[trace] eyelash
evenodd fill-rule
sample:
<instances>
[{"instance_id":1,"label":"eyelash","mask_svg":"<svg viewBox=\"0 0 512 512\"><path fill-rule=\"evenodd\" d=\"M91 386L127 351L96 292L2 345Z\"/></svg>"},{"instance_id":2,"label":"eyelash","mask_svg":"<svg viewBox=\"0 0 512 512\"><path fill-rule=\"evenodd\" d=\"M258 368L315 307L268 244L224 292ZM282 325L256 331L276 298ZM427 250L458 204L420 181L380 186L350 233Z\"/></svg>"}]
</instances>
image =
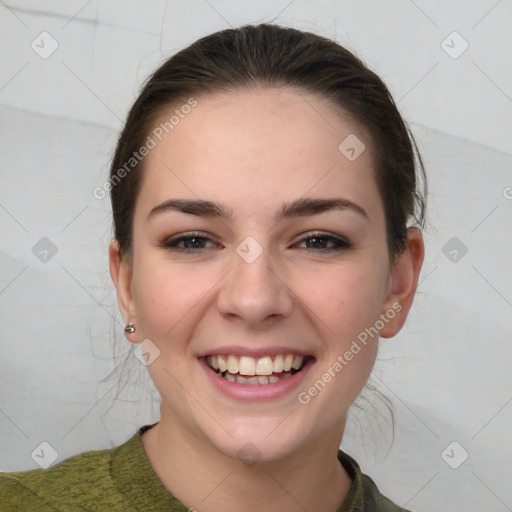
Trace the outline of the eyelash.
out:
<instances>
[{"instance_id":1,"label":"eyelash","mask_svg":"<svg viewBox=\"0 0 512 512\"><path fill-rule=\"evenodd\" d=\"M326 240L333 243L335 247L325 248L327 247L313 248L301 248L308 251L321 252L327 253L349 249L353 246L348 240L319 232L311 232L300 239L298 243L314 239ZM186 253L202 251L208 249L203 247L195 248L178 247L178 243L185 242L195 239L199 239L207 241L213 241L210 237L206 236L202 233L198 232L190 232L177 237L165 240L161 245L162 247L180 252Z\"/></svg>"}]
</instances>

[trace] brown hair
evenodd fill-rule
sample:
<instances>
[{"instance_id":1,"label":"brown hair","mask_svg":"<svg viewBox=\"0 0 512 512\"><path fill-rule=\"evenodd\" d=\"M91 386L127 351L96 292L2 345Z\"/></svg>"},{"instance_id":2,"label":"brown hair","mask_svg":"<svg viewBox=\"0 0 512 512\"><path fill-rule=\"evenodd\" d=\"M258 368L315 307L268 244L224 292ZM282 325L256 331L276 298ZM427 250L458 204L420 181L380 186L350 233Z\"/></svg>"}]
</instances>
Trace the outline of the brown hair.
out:
<instances>
[{"instance_id":1,"label":"brown hair","mask_svg":"<svg viewBox=\"0 0 512 512\"><path fill-rule=\"evenodd\" d=\"M423 227L426 190L425 171L413 137L400 115L386 85L352 53L335 42L314 34L268 24L225 30L203 37L167 60L150 76L129 113L117 145L110 171L111 196L115 235L123 255L131 250L134 209L140 184L143 159L119 180L119 171L145 142L158 119L174 105L203 94L262 86L273 87L290 87L326 98L365 127L371 136L376 180L385 210L388 246L391 257L401 253L405 247L408 222L412 219Z\"/></svg>"}]
</instances>

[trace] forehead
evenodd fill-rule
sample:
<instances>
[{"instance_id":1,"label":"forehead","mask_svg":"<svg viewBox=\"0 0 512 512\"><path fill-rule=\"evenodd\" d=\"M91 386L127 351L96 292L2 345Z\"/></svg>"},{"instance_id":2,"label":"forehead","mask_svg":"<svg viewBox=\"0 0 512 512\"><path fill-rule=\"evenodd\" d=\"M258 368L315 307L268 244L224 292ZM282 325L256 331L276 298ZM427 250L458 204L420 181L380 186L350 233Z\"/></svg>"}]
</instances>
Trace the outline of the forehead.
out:
<instances>
[{"instance_id":1,"label":"forehead","mask_svg":"<svg viewBox=\"0 0 512 512\"><path fill-rule=\"evenodd\" d=\"M315 95L286 88L261 88L199 96L195 107L182 114L177 122L161 138L145 159L140 200L146 210L171 196L199 197L218 200L230 197L234 204L246 205L285 199L295 199L310 193L316 196L330 196L342 194L348 199L361 201L364 195L369 202L378 200L372 165L370 141L363 128L328 101ZM356 159L346 158L352 154L344 152L347 139L359 151L365 148ZM174 105L158 121L163 125L181 106Z\"/></svg>"}]
</instances>

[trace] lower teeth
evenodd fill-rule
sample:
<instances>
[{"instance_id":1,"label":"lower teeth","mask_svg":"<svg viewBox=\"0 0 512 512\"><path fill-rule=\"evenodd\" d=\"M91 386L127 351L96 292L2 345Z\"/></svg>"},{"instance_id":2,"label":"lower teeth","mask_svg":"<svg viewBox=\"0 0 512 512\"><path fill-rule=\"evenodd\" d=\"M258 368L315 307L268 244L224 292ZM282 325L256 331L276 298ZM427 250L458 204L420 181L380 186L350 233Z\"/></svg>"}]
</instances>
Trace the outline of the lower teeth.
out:
<instances>
[{"instance_id":1,"label":"lower teeth","mask_svg":"<svg viewBox=\"0 0 512 512\"><path fill-rule=\"evenodd\" d=\"M285 372L281 373L279 377L274 375L266 376L244 376L237 374L234 375L226 371L221 375L227 380L231 382L236 383L248 385L263 385L275 383L287 377L291 376L291 372Z\"/></svg>"},{"instance_id":2,"label":"lower teeth","mask_svg":"<svg viewBox=\"0 0 512 512\"><path fill-rule=\"evenodd\" d=\"M291 370L293 371L281 372L278 376L275 374L268 376L244 376L237 374L232 374L227 371L223 372L217 371L217 373L230 382L248 385L261 385L272 384L278 382L291 376L300 370Z\"/></svg>"}]
</instances>

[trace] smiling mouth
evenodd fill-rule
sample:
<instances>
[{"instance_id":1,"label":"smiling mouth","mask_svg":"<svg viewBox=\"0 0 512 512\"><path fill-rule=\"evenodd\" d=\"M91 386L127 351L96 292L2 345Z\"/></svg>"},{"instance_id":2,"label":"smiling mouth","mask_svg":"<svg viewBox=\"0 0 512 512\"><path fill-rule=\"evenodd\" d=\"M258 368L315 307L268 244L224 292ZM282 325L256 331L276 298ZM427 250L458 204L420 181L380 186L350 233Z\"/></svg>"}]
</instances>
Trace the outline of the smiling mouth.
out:
<instances>
[{"instance_id":1,"label":"smiling mouth","mask_svg":"<svg viewBox=\"0 0 512 512\"><path fill-rule=\"evenodd\" d=\"M292 354L285 354L274 356L268 356L257 358L247 356L221 355L209 355L204 357L207 366L220 376L233 383L249 385L262 385L273 384L290 377L303 369L309 361L315 359L311 356L303 356Z\"/></svg>"}]
</instances>

